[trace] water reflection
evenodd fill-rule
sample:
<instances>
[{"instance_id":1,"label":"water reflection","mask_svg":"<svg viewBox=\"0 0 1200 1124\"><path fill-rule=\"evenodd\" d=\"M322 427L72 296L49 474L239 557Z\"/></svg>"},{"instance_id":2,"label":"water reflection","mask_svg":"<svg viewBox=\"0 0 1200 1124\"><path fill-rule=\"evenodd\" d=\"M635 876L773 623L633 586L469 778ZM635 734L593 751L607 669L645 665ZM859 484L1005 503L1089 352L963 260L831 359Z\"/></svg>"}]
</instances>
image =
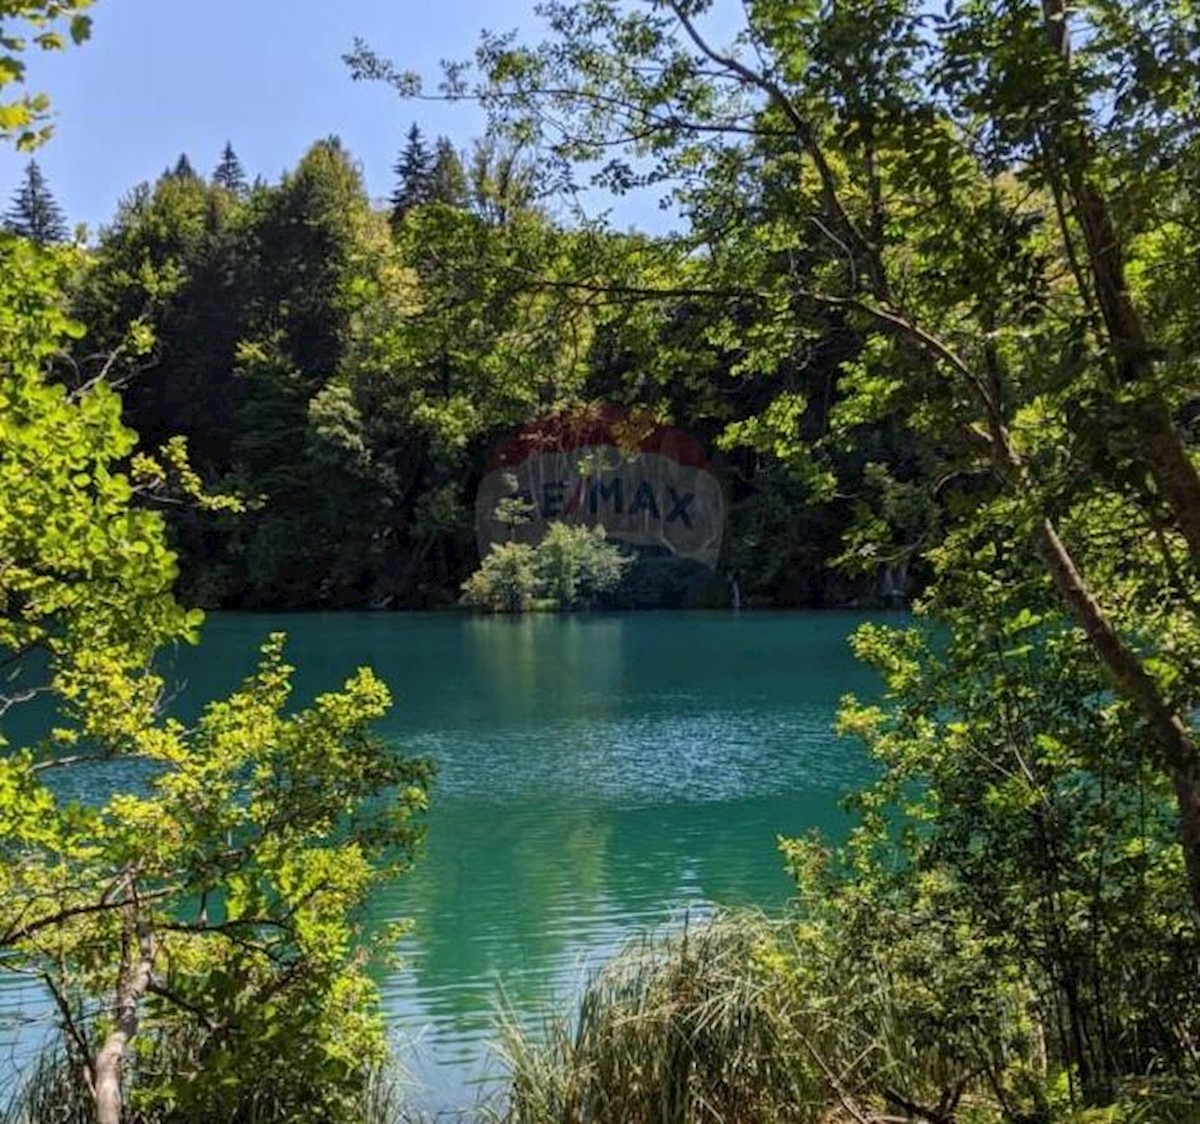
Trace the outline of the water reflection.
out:
<instances>
[{"instance_id":1,"label":"water reflection","mask_svg":"<svg viewBox=\"0 0 1200 1124\"><path fill-rule=\"evenodd\" d=\"M620 618L585 618L533 615L522 617L473 617L462 624L469 666L465 669L467 681L493 698L498 705L494 716L502 720L545 719L547 709L584 718L599 717L608 712L610 700L616 696L622 676L624 631Z\"/></svg>"}]
</instances>

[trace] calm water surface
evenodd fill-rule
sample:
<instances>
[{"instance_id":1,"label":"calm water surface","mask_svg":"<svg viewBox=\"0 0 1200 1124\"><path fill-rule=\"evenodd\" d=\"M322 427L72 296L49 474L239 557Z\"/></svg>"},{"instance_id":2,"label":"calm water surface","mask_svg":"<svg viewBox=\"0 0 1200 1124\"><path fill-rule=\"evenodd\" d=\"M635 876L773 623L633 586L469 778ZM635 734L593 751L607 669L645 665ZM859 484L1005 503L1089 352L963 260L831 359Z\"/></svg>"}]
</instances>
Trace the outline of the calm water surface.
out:
<instances>
[{"instance_id":1,"label":"calm water surface","mask_svg":"<svg viewBox=\"0 0 1200 1124\"><path fill-rule=\"evenodd\" d=\"M251 668L258 644L269 631L289 632L288 659L298 667L297 703L338 684L358 666L369 663L392 687L396 705L381 731L404 750L436 760L438 771L426 842L416 869L373 903L378 920L413 920L402 967L381 977L386 1010L425 1107L446 1108L473 1102L496 1062L487 1045L501 1000L531 1023L575 993L586 970L638 933L723 902L779 908L790 889L774 846L777 835L844 828L837 800L870 775L861 747L831 735L831 721L840 695L875 690L874 678L852 660L845 639L863 614L651 614L486 620L452 615L215 615L208 620L203 645L173 658L183 714L229 689Z\"/></svg>"}]
</instances>

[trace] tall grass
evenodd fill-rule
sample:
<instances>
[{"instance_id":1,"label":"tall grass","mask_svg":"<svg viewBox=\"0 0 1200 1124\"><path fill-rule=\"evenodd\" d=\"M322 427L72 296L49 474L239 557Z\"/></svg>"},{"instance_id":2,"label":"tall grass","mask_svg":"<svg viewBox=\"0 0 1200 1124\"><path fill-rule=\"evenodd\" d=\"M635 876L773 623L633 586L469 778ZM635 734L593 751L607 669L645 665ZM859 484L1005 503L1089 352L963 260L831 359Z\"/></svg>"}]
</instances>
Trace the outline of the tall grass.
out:
<instances>
[{"instance_id":1,"label":"tall grass","mask_svg":"<svg viewBox=\"0 0 1200 1124\"><path fill-rule=\"evenodd\" d=\"M1200 1087L1165 1074L1130 1075L1113 1104L1099 1109L1077 1108L1064 1096L1066 1075L1048 1054L1035 991L983 962L966 974L928 959L920 918L890 916L878 909L867 924L813 936L796 919L773 921L754 914L725 913L678 933L649 937L629 947L589 980L574 1018L554 1019L535 1037L508 1019L501 1033L510 1084L504 1110L492 1119L510 1124L995 1124L1200 1124Z\"/></svg>"},{"instance_id":2,"label":"tall grass","mask_svg":"<svg viewBox=\"0 0 1200 1124\"><path fill-rule=\"evenodd\" d=\"M800 944L796 920L773 921L756 914L724 913L674 934L649 937L628 948L590 979L574 1019L554 1019L537 1038L508 1022L501 1041L510 1076L506 1124L815 1124L915 1119L951 1124L962 1105L976 1121L996 1120L1003 1115L979 1062L928 1032L928 1022L915 1017L911 981L894 982L886 959L849 944ZM1022 1040L1012 1029L1028 1014L1019 1006L992 1009L995 1025L980 1030L980 1049ZM1030 1056L1000 1059L1007 1072L1014 1061L1037 1068L1036 1044L1026 1036Z\"/></svg>"},{"instance_id":3,"label":"tall grass","mask_svg":"<svg viewBox=\"0 0 1200 1124\"><path fill-rule=\"evenodd\" d=\"M25 1073L8 1105L0 1105L0 1124L95 1124L94 1106L81 1072L60 1049L51 1049L42 1054ZM273 1099L269 1088L255 1088L230 1108L227 1103L219 1113L210 1105L182 1107L140 1097L146 1081L146 1069L134 1063L127 1084L131 1104L124 1115L129 1124L303 1124L318 1119L289 1100ZM429 1124L426 1118L406 1106L403 1077L389 1070L377 1070L370 1075L356 1102L346 1113L347 1124ZM152 1070L157 1076L194 1072L196 1061L190 1052L182 1051L177 1037L156 1039L147 1053L153 1058Z\"/></svg>"},{"instance_id":4,"label":"tall grass","mask_svg":"<svg viewBox=\"0 0 1200 1124\"><path fill-rule=\"evenodd\" d=\"M9 1102L0 1106L0 1124L94 1124L93 1103L80 1074L64 1053L56 1049L50 1049L39 1056L22 1078Z\"/></svg>"},{"instance_id":5,"label":"tall grass","mask_svg":"<svg viewBox=\"0 0 1200 1124\"><path fill-rule=\"evenodd\" d=\"M785 977L773 967L788 929L756 916L719 917L675 934L649 937L626 949L590 980L574 1018L552 1020L541 1039L534 1039L510 1022L502 1032L502 1049L512 1078L506 1115L511 1124L567 1124L578 1121L617 1121L655 1124L815 1121L825 1100L824 1089L804 1057Z\"/></svg>"}]
</instances>

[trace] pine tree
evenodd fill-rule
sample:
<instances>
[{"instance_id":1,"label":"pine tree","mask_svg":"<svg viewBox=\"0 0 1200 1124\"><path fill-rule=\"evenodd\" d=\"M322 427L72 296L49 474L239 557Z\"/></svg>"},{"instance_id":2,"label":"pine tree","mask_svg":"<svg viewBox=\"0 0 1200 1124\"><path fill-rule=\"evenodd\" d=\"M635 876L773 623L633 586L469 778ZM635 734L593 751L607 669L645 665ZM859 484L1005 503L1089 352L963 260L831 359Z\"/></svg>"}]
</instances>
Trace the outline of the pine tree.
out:
<instances>
[{"instance_id":1,"label":"pine tree","mask_svg":"<svg viewBox=\"0 0 1200 1124\"><path fill-rule=\"evenodd\" d=\"M406 143L393 169L398 181L391 199L393 222L399 222L410 208L430 201L431 177L434 165L434 158L426 146L418 124L413 123L408 133Z\"/></svg>"},{"instance_id":2,"label":"pine tree","mask_svg":"<svg viewBox=\"0 0 1200 1124\"><path fill-rule=\"evenodd\" d=\"M36 161L30 161L26 170L24 182L13 197L12 205L4 218L5 228L40 245L66 241L68 234L64 215L54 198Z\"/></svg>"},{"instance_id":3,"label":"pine tree","mask_svg":"<svg viewBox=\"0 0 1200 1124\"><path fill-rule=\"evenodd\" d=\"M168 177L172 177L182 179L197 179L199 178L187 154L183 152L180 156L174 168L168 170L163 174Z\"/></svg>"},{"instance_id":4,"label":"pine tree","mask_svg":"<svg viewBox=\"0 0 1200 1124\"><path fill-rule=\"evenodd\" d=\"M438 138L429 179L429 201L440 203L459 208L465 208L468 202L469 194L466 174L460 156L449 139L443 136Z\"/></svg>"},{"instance_id":5,"label":"pine tree","mask_svg":"<svg viewBox=\"0 0 1200 1124\"><path fill-rule=\"evenodd\" d=\"M241 163L233 148L231 143L227 142L223 151L221 159L213 173L212 180L215 185L222 187L239 197L245 195L248 190L247 180Z\"/></svg>"}]
</instances>

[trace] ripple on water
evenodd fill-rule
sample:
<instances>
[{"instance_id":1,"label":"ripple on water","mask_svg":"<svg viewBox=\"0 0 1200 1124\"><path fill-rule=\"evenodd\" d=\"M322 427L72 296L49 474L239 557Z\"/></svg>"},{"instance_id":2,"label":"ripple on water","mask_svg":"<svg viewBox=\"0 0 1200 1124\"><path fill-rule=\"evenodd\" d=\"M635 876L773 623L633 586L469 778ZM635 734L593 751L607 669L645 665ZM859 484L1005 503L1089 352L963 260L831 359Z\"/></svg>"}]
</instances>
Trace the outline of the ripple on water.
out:
<instances>
[{"instance_id":1,"label":"ripple on water","mask_svg":"<svg viewBox=\"0 0 1200 1124\"><path fill-rule=\"evenodd\" d=\"M452 729L405 738L405 750L438 762L436 790L439 794L482 797L502 804L538 793L558 799L600 800L614 804L711 803L786 792L802 786L843 790L862 775L862 759L831 734L829 712L746 716L731 712L667 713L584 721L561 719L539 728L518 727L483 733L474 729Z\"/></svg>"}]
</instances>

